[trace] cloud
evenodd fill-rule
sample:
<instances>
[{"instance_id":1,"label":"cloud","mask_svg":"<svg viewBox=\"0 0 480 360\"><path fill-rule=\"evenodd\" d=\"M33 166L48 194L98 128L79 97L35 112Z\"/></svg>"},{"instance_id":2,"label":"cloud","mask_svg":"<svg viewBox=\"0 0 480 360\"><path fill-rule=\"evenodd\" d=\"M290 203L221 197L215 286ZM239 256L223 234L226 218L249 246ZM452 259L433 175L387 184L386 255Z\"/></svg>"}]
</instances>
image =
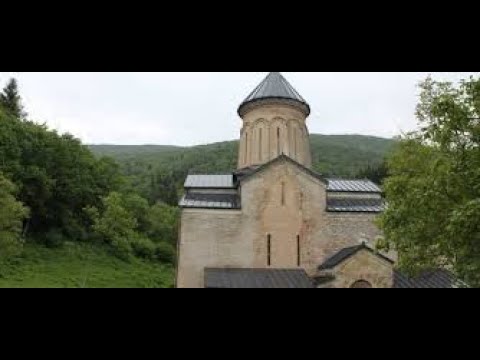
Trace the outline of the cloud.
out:
<instances>
[{"instance_id":1,"label":"cloud","mask_svg":"<svg viewBox=\"0 0 480 360\"><path fill-rule=\"evenodd\" d=\"M145 144L164 144L187 145L207 143L238 138L241 124L236 111L239 104L265 76L267 72L245 73L240 72L126 73L14 73L0 72L0 85L4 84L11 75L18 78L26 108L32 118L62 132L69 132L88 143ZM416 125L414 114L417 98L417 84L429 73L317 73L285 72L285 76L311 105L313 113L309 119L310 133L338 134L353 133L383 136L394 136L402 130L412 130ZM433 73L434 78L455 81L475 73Z\"/></svg>"}]
</instances>

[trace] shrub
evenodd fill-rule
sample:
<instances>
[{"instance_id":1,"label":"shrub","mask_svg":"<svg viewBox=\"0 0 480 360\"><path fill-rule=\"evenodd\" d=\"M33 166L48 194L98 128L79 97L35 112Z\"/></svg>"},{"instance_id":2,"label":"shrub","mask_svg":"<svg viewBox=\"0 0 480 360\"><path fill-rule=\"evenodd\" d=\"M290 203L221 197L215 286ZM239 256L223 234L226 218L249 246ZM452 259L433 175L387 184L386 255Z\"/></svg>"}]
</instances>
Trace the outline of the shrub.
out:
<instances>
[{"instance_id":1,"label":"shrub","mask_svg":"<svg viewBox=\"0 0 480 360\"><path fill-rule=\"evenodd\" d=\"M160 261L160 262L174 264L176 259L176 254L175 250L172 245L171 245L167 243L157 243L156 246L155 251L155 255L156 259Z\"/></svg>"},{"instance_id":2,"label":"shrub","mask_svg":"<svg viewBox=\"0 0 480 360\"><path fill-rule=\"evenodd\" d=\"M61 230L55 228L50 230L46 233L44 240L45 245L50 248L57 248L62 246L65 240L63 233Z\"/></svg>"},{"instance_id":3,"label":"shrub","mask_svg":"<svg viewBox=\"0 0 480 360\"><path fill-rule=\"evenodd\" d=\"M112 246L114 254L119 258L126 261L130 260L132 255L132 248L130 242L126 239L120 238L116 238L111 241L110 245Z\"/></svg>"},{"instance_id":4,"label":"shrub","mask_svg":"<svg viewBox=\"0 0 480 360\"><path fill-rule=\"evenodd\" d=\"M151 260L155 259L156 251L156 245L151 241L143 237L139 236L138 237L134 239L131 243L134 252L136 256Z\"/></svg>"}]
</instances>

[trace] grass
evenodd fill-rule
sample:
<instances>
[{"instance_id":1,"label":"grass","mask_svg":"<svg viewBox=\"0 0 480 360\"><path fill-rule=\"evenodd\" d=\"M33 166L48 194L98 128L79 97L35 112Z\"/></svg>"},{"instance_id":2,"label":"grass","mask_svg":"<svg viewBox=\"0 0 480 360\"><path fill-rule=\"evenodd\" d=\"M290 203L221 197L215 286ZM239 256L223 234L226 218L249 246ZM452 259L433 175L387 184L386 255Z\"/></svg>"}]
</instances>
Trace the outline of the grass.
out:
<instances>
[{"instance_id":1,"label":"grass","mask_svg":"<svg viewBox=\"0 0 480 360\"><path fill-rule=\"evenodd\" d=\"M0 263L0 288L169 288L173 286L174 272L173 266L142 260L135 258L128 262L123 261L109 253L107 248L92 244L67 243L60 248L51 249L35 244L27 244L22 254L7 261Z\"/></svg>"}]
</instances>

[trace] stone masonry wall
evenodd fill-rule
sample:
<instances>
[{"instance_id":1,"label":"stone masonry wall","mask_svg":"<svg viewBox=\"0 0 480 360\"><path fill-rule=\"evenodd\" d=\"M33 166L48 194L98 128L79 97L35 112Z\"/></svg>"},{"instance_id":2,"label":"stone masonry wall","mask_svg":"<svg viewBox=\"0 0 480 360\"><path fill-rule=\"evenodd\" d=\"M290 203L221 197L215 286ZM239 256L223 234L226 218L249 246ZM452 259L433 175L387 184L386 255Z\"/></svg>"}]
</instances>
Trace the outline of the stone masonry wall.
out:
<instances>
[{"instance_id":1,"label":"stone masonry wall","mask_svg":"<svg viewBox=\"0 0 480 360\"><path fill-rule=\"evenodd\" d=\"M179 242L178 248L179 254L177 268L177 288L204 288L204 268L209 267L252 267L253 244L247 240L240 242L239 235L242 231L242 213L237 211L182 209Z\"/></svg>"},{"instance_id":2,"label":"stone masonry wall","mask_svg":"<svg viewBox=\"0 0 480 360\"><path fill-rule=\"evenodd\" d=\"M338 288L350 288L356 281L366 281L371 284L373 288L393 288L393 267L388 261L384 260L367 250L362 250L349 259L338 265L334 270L335 279L333 283L333 287Z\"/></svg>"},{"instance_id":3,"label":"stone masonry wall","mask_svg":"<svg viewBox=\"0 0 480 360\"><path fill-rule=\"evenodd\" d=\"M203 287L204 267L268 268L268 238L271 242L270 254L271 268L298 268L298 261L311 277L316 274L318 266L324 262L329 256L346 247L358 245L363 241L372 244L381 233L374 224L375 215L357 213L339 214L326 212L326 185L321 181L286 159L279 159L267 168L242 182L242 211L182 209L177 287Z\"/></svg>"},{"instance_id":4,"label":"stone masonry wall","mask_svg":"<svg viewBox=\"0 0 480 360\"><path fill-rule=\"evenodd\" d=\"M311 157L308 130L306 126L306 121L305 114L292 106L276 104L277 105L266 105L252 110L245 114L240 139L238 168L244 168L253 165L260 165L274 159L280 155L285 154L300 163L308 167L311 167Z\"/></svg>"}]
</instances>

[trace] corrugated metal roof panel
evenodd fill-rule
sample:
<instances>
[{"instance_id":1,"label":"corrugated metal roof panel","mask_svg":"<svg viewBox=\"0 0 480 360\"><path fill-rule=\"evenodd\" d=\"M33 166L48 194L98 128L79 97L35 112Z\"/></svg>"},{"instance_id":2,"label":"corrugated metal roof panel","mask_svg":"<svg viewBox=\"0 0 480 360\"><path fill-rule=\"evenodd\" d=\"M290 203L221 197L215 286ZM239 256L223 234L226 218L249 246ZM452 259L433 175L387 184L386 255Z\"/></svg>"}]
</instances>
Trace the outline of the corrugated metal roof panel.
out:
<instances>
[{"instance_id":1,"label":"corrugated metal roof panel","mask_svg":"<svg viewBox=\"0 0 480 360\"><path fill-rule=\"evenodd\" d=\"M425 272L416 278L411 278L400 272L395 270L394 277L394 288L454 288L464 286L453 274L446 270L436 270Z\"/></svg>"},{"instance_id":2,"label":"corrugated metal roof panel","mask_svg":"<svg viewBox=\"0 0 480 360\"><path fill-rule=\"evenodd\" d=\"M205 269L205 288L221 288L225 289L234 288L246 289L273 288L280 288L284 289L291 288L314 288L313 283L304 270L298 269Z\"/></svg>"},{"instance_id":3,"label":"corrugated metal roof panel","mask_svg":"<svg viewBox=\"0 0 480 360\"><path fill-rule=\"evenodd\" d=\"M328 188L327 188L329 192L352 192L375 193L380 193L382 192L381 188L370 180L358 180L336 179L328 179Z\"/></svg>"},{"instance_id":4,"label":"corrugated metal roof panel","mask_svg":"<svg viewBox=\"0 0 480 360\"><path fill-rule=\"evenodd\" d=\"M244 103L260 99L269 98L284 98L294 100L301 102L306 103L305 99L301 96L285 78L280 72L271 72L254 90L245 100Z\"/></svg>"},{"instance_id":5,"label":"corrugated metal roof panel","mask_svg":"<svg viewBox=\"0 0 480 360\"><path fill-rule=\"evenodd\" d=\"M187 208L220 209L239 209L241 204L238 194L207 194L187 193L182 199L179 204L180 207Z\"/></svg>"},{"instance_id":6,"label":"corrugated metal roof panel","mask_svg":"<svg viewBox=\"0 0 480 360\"><path fill-rule=\"evenodd\" d=\"M309 113L310 111L309 106L305 99L299 94L280 72L271 72L254 90L242 103L239 108L239 113L246 104L265 99L281 99L292 100L300 103L307 107Z\"/></svg>"},{"instance_id":7,"label":"corrugated metal roof panel","mask_svg":"<svg viewBox=\"0 0 480 360\"><path fill-rule=\"evenodd\" d=\"M189 175L186 180L184 187L187 188L235 188L233 173L228 175Z\"/></svg>"},{"instance_id":8,"label":"corrugated metal roof panel","mask_svg":"<svg viewBox=\"0 0 480 360\"><path fill-rule=\"evenodd\" d=\"M377 213L382 212L386 209L382 199L374 199L352 198L341 198L327 197L327 210L333 212L368 212Z\"/></svg>"}]
</instances>

